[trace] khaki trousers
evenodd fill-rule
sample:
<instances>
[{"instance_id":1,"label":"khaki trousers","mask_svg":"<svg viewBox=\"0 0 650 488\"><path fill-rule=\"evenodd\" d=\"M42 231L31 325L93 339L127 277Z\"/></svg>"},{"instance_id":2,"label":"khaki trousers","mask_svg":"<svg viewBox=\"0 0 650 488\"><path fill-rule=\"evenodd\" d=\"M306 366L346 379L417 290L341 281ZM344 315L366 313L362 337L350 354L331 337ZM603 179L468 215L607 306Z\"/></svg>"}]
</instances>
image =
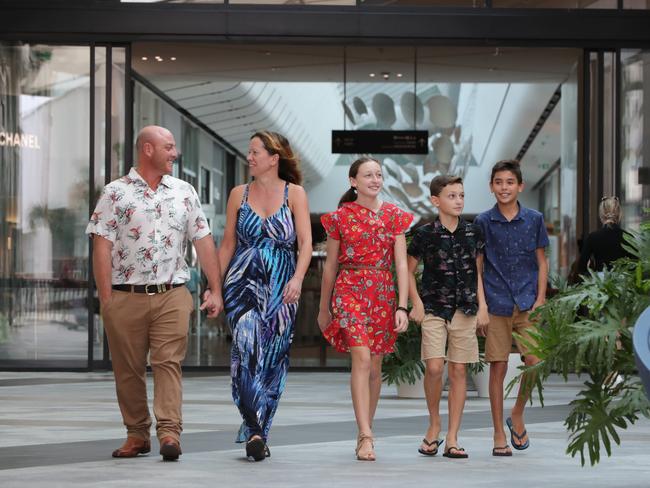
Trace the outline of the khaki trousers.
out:
<instances>
[{"instance_id":1,"label":"khaki trousers","mask_svg":"<svg viewBox=\"0 0 650 488\"><path fill-rule=\"evenodd\" d=\"M181 362L186 355L189 317L193 307L193 301L187 288L182 286L163 293L151 295L113 290L111 299L101 311L108 339L116 385L117 398L128 436L149 440L151 421L147 400L146 375L147 354L149 353L154 382L154 412L158 439L169 435L178 440L182 429L182 397Z\"/></svg>"}]
</instances>

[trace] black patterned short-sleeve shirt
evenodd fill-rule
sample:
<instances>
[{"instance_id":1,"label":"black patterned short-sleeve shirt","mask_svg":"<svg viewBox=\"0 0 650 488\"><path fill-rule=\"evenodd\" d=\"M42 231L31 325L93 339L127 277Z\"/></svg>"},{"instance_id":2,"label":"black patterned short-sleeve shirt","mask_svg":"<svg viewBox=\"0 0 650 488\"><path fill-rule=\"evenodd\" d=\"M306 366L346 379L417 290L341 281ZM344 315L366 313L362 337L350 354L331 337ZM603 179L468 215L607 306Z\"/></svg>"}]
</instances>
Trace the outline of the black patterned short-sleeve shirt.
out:
<instances>
[{"instance_id":1,"label":"black patterned short-sleeve shirt","mask_svg":"<svg viewBox=\"0 0 650 488\"><path fill-rule=\"evenodd\" d=\"M452 234L437 218L434 222L421 226L415 230L408 248L408 254L423 261L424 266L419 293L426 312L450 321L457 309L468 315L474 315L478 312L476 256L483 252L484 240L481 228L460 218L456 229Z\"/></svg>"}]
</instances>

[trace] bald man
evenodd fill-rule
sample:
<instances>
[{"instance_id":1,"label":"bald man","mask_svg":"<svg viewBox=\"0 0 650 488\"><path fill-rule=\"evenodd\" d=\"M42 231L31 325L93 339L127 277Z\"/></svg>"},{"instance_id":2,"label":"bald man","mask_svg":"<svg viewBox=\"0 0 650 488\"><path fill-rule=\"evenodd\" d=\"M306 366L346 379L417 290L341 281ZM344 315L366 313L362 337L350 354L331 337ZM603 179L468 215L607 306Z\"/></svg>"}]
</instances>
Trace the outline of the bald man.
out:
<instances>
[{"instance_id":1,"label":"bald man","mask_svg":"<svg viewBox=\"0 0 650 488\"><path fill-rule=\"evenodd\" d=\"M178 155L174 138L170 131L162 127L148 125L137 136L137 167L131 169L128 175L112 182L105 187L86 230L93 240L93 266L103 320L109 343L119 405L127 432L126 442L112 453L112 457L133 457L150 452L150 418L146 387L146 362L149 353L154 382L154 413L161 455L165 461L177 460L181 453L180 436L182 429L181 405L182 401L181 365L186 352L188 327L193 300L185 284L191 276L185 259L188 241L192 241L213 292L200 307L208 311L208 317L215 317L222 309L219 266L214 242L196 192L190 184L171 176L173 165Z\"/></svg>"}]
</instances>

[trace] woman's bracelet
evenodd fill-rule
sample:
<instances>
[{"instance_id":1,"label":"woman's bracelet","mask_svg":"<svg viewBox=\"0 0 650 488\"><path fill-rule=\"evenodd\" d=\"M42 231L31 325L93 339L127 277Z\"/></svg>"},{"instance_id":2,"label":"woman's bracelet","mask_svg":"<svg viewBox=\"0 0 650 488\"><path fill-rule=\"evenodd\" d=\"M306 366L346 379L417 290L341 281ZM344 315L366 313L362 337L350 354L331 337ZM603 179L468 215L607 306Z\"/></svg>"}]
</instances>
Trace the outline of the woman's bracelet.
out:
<instances>
[{"instance_id":1,"label":"woman's bracelet","mask_svg":"<svg viewBox=\"0 0 650 488\"><path fill-rule=\"evenodd\" d=\"M407 308L405 307L399 306L396 308L396 312L398 311L402 311L406 313L408 316L408 312L409 313Z\"/></svg>"}]
</instances>

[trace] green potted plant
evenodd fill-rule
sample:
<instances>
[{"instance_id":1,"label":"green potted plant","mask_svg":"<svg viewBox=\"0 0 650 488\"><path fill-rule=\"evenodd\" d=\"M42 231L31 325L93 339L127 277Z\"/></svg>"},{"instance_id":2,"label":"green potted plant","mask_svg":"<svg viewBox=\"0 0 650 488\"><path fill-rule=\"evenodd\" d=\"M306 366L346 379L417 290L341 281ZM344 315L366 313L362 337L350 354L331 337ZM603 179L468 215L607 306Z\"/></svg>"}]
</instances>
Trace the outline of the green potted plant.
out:
<instances>
[{"instance_id":1,"label":"green potted plant","mask_svg":"<svg viewBox=\"0 0 650 488\"><path fill-rule=\"evenodd\" d=\"M407 398L424 396L423 383L425 367L421 359L421 327L415 322L410 320L406 331L397 335L393 352L384 356L382 364L382 380L389 385L396 384L398 392L398 396ZM419 287L422 271L421 264L416 271L416 281ZM411 238L410 232L407 236L407 246Z\"/></svg>"},{"instance_id":2,"label":"green potted plant","mask_svg":"<svg viewBox=\"0 0 650 488\"><path fill-rule=\"evenodd\" d=\"M382 367L382 379L389 385L396 384L398 388L398 396L410 397L415 396L421 396L414 392L404 391L400 394L400 387L411 385L416 385L423 380L425 368L421 358L421 327L411 320L407 329L404 333L398 334L394 348L394 352L384 356Z\"/></svg>"},{"instance_id":3,"label":"green potted plant","mask_svg":"<svg viewBox=\"0 0 650 488\"><path fill-rule=\"evenodd\" d=\"M532 336L537 345L531 346L531 352L540 358L542 362L522 370L536 373L526 386L537 391L543 406L543 382L551 373L560 373L566 382L571 372L586 379L572 404L565 422L569 435L567 453L574 457L579 453L582 466L588 458L591 465L598 464L602 447L611 456L612 443L621 444L619 432L635 422L641 416L650 417L650 404L636 370L632 339L633 327L638 317L650 304L650 221L642 224L639 232L627 237L626 249L634 255L635 259L621 259L601 273L591 273L575 286L567 286L536 311L536 319L542 324Z\"/></svg>"}]
</instances>

